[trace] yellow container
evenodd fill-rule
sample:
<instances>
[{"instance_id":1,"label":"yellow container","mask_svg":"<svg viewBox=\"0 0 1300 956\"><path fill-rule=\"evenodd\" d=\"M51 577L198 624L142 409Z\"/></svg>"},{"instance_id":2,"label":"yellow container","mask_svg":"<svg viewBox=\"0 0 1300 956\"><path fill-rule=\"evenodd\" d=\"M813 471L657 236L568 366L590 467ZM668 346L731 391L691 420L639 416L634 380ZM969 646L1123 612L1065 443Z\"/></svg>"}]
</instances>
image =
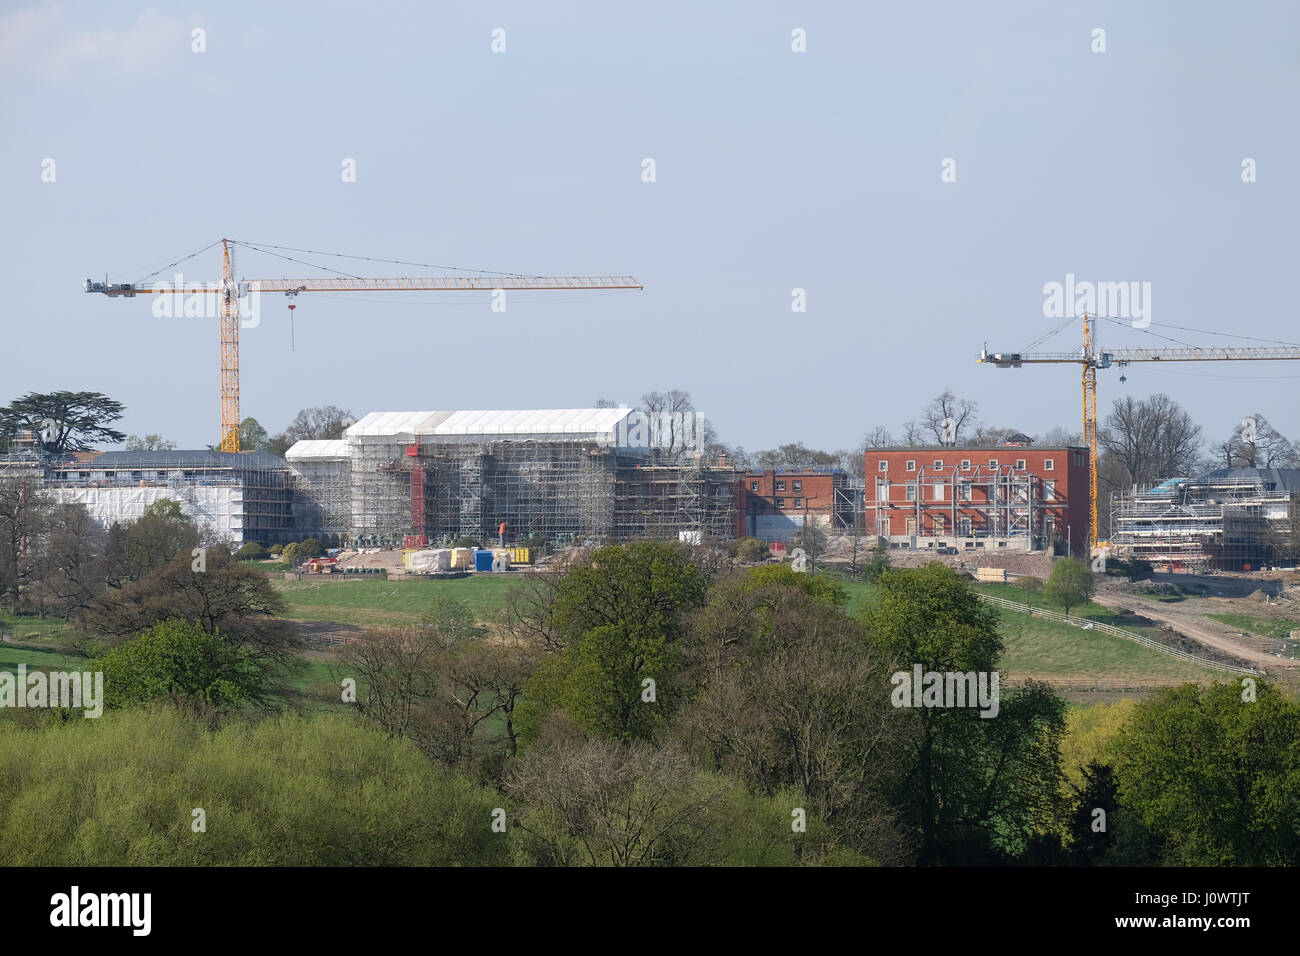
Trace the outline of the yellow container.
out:
<instances>
[{"instance_id":1,"label":"yellow container","mask_svg":"<svg viewBox=\"0 0 1300 956\"><path fill-rule=\"evenodd\" d=\"M451 563L451 568L472 568L472 560L473 550L469 548L452 548Z\"/></svg>"},{"instance_id":2,"label":"yellow container","mask_svg":"<svg viewBox=\"0 0 1300 956\"><path fill-rule=\"evenodd\" d=\"M527 548L515 548L506 550L514 563L531 564L531 549Z\"/></svg>"}]
</instances>

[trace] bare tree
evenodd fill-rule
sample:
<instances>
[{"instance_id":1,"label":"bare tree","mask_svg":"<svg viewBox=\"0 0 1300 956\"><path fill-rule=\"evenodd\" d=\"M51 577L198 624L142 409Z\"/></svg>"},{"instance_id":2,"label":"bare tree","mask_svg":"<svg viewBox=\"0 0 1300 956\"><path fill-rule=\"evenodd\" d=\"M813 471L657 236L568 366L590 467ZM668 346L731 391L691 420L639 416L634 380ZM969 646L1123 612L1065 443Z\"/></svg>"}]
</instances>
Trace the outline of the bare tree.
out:
<instances>
[{"instance_id":1,"label":"bare tree","mask_svg":"<svg viewBox=\"0 0 1300 956\"><path fill-rule=\"evenodd\" d=\"M933 399L923 412L923 423L925 430L933 434L936 442L940 444L960 444L965 430L974 426L977 416L977 402L965 399L958 399L950 389L946 389L940 395ZM946 437L949 420L952 424L952 441Z\"/></svg>"},{"instance_id":2,"label":"bare tree","mask_svg":"<svg viewBox=\"0 0 1300 956\"><path fill-rule=\"evenodd\" d=\"M902 430L902 444L910 447L914 447L922 444L925 438L923 425L915 421L910 420L903 423Z\"/></svg>"},{"instance_id":3,"label":"bare tree","mask_svg":"<svg viewBox=\"0 0 1300 956\"><path fill-rule=\"evenodd\" d=\"M330 405L306 408L300 411L284 432L291 442L302 440L341 439L347 426L345 423L354 417L349 410Z\"/></svg>"},{"instance_id":4,"label":"bare tree","mask_svg":"<svg viewBox=\"0 0 1300 956\"><path fill-rule=\"evenodd\" d=\"M677 748L594 740L582 742L544 743L530 748L510 770L506 790L525 806L517 824L534 852L543 862L562 865L640 866L707 862L721 834L710 808L725 795L725 780L697 773L686 753Z\"/></svg>"},{"instance_id":5,"label":"bare tree","mask_svg":"<svg viewBox=\"0 0 1300 956\"><path fill-rule=\"evenodd\" d=\"M433 643L416 628L383 628L369 631L360 639L347 645L336 671L336 676L355 679L358 689L357 710L389 735L398 738L410 735L418 713L435 695L436 681L434 664L437 652Z\"/></svg>"},{"instance_id":6,"label":"bare tree","mask_svg":"<svg viewBox=\"0 0 1300 956\"><path fill-rule=\"evenodd\" d=\"M1083 442L1082 434L1059 426L1055 426L1035 437L1035 444L1046 447L1059 447L1082 446Z\"/></svg>"},{"instance_id":7,"label":"bare tree","mask_svg":"<svg viewBox=\"0 0 1300 956\"><path fill-rule=\"evenodd\" d=\"M1225 468L1289 468L1300 467L1300 457L1294 444L1275 429L1262 414L1256 413L1251 418L1253 423L1243 420L1234 430L1228 440L1215 448L1216 455Z\"/></svg>"},{"instance_id":8,"label":"bare tree","mask_svg":"<svg viewBox=\"0 0 1300 956\"><path fill-rule=\"evenodd\" d=\"M1125 487L1131 485L1148 486L1166 478L1186 475L1196 466L1203 443L1202 430L1178 403L1162 392L1145 399L1122 398L1115 401L1098 437L1108 456L1112 458Z\"/></svg>"},{"instance_id":9,"label":"bare tree","mask_svg":"<svg viewBox=\"0 0 1300 956\"><path fill-rule=\"evenodd\" d=\"M891 447L896 443L890 431L886 428L882 426L877 426L865 433L862 445L863 450L870 448L884 448Z\"/></svg>"}]
</instances>

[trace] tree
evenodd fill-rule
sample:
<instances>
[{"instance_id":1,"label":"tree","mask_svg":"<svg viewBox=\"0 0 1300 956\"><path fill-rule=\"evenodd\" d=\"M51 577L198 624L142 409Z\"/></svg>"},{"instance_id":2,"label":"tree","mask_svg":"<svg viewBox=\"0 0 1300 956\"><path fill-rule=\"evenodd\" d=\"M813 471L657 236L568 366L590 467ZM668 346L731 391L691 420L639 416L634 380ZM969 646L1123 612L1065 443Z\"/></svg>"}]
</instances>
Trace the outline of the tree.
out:
<instances>
[{"instance_id":1,"label":"tree","mask_svg":"<svg viewBox=\"0 0 1300 956\"><path fill-rule=\"evenodd\" d=\"M46 525L52 503L48 495L41 491L36 482L23 478L0 479L0 592L5 594L12 609L18 613L23 589L31 581L36 569L35 554L27 542L39 538Z\"/></svg>"},{"instance_id":2,"label":"tree","mask_svg":"<svg viewBox=\"0 0 1300 956\"><path fill-rule=\"evenodd\" d=\"M73 618L84 611L104 588L103 565L99 557L107 536L82 504L52 504L45 513L41 533L29 539L29 557L34 564L28 603L35 603L40 614L53 613L65 619Z\"/></svg>"},{"instance_id":3,"label":"tree","mask_svg":"<svg viewBox=\"0 0 1300 956\"><path fill-rule=\"evenodd\" d=\"M1158 393L1145 400L1136 400L1129 396L1116 400L1099 435L1100 444L1119 467L1118 481L1113 481L1110 490L1125 489L1131 485L1150 486L1165 478L1188 475L1196 465L1203 442L1201 429L1181 406L1167 395Z\"/></svg>"},{"instance_id":4,"label":"tree","mask_svg":"<svg viewBox=\"0 0 1300 956\"><path fill-rule=\"evenodd\" d=\"M879 539L874 548L872 558L866 568L865 573L866 580L873 583L878 581L881 577L890 567L890 562L888 545L883 539Z\"/></svg>"},{"instance_id":5,"label":"tree","mask_svg":"<svg viewBox=\"0 0 1300 956\"><path fill-rule=\"evenodd\" d=\"M427 634L437 645L448 648L458 646L486 635L488 629L479 624L475 615L468 602L449 596L436 596L422 617L421 626Z\"/></svg>"},{"instance_id":6,"label":"tree","mask_svg":"<svg viewBox=\"0 0 1300 956\"><path fill-rule=\"evenodd\" d=\"M1300 467L1300 454L1294 445L1273 427L1263 415L1257 413L1250 417L1254 420L1253 428L1245 421L1237 425L1229 439L1215 449L1224 468L1291 468Z\"/></svg>"},{"instance_id":7,"label":"tree","mask_svg":"<svg viewBox=\"0 0 1300 956\"><path fill-rule=\"evenodd\" d=\"M800 805L826 820L835 842L885 863L908 862L909 842L885 804L904 747L887 697L878 690L887 685L890 662L880 647L870 643L861 624L845 615L838 605L805 591L801 579L815 577L774 566L785 575L758 574L755 568L716 585L706 608L693 617L685 657L698 695L674 722L677 734L692 752L702 752L709 764L737 777L760 793L774 794L788 788L802 795Z\"/></svg>"},{"instance_id":8,"label":"tree","mask_svg":"<svg viewBox=\"0 0 1300 956\"><path fill-rule=\"evenodd\" d=\"M405 737L413 733L419 711L433 699L437 688L436 665L437 647L415 628L383 628L369 631L360 639L346 644L336 676L354 678L357 682L357 709L363 716L392 737Z\"/></svg>"},{"instance_id":9,"label":"tree","mask_svg":"<svg viewBox=\"0 0 1300 956\"><path fill-rule=\"evenodd\" d=\"M1025 597L1025 604L1031 603L1030 595L1043 592L1044 582L1039 578L1032 575L1019 575L1014 583L1022 590Z\"/></svg>"},{"instance_id":10,"label":"tree","mask_svg":"<svg viewBox=\"0 0 1300 956\"><path fill-rule=\"evenodd\" d=\"M1119 742L1116 766L1121 804L1130 809L1159 837L1161 864L1179 866L1295 866L1300 864L1300 788L1300 705L1284 698L1272 684L1256 680L1255 693L1247 700L1242 683L1215 683L1206 689L1191 683L1165 690L1139 703Z\"/></svg>"},{"instance_id":11,"label":"tree","mask_svg":"<svg viewBox=\"0 0 1300 956\"><path fill-rule=\"evenodd\" d=\"M240 450L255 450L263 448L268 440L268 434L266 430L255 418L247 417L240 422Z\"/></svg>"},{"instance_id":12,"label":"tree","mask_svg":"<svg viewBox=\"0 0 1300 956\"><path fill-rule=\"evenodd\" d=\"M889 430L882 426L877 426L865 433L862 445L863 450L871 448L886 448L891 447L895 444L895 440Z\"/></svg>"},{"instance_id":13,"label":"tree","mask_svg":"<svg viewBox=\"0 0 1300 956\"><path fill-rule=\"evenodd\" d=\"M819 825L811 814L808 834L792 834L789 820L790 792L772 798L752 797L744 788L720 775L699 772L680 748L639 743L624 744L595 740L564 741L533 747L510 769L505 791L521 805L517 821L519 862L526 865L651 866L797 864L800 844L817 842Z\"/></svg>"},{"instance_id":14,"label":"tree","mask_svg":"<svg viewBox=\"0 0 1300 956\"><path fill-rule=\"evenodd\" d=\"M159 434L150 434L143 437L135 435L129 435L126 440L124 450L132 452L147 451L165 451L174 450L177 446L175 442L163 439Z\"/></svg>"},{"instance_id":15,"label":"tree","mask_svg":"<svg viewBox=\"0 0 1300 956\"><path fill-rule=\"evenodd\" d=\"M1089 568L1076 557L1059 558L1054 563L1048 579L1042 589L1044 597L1051 604L1063 607L1067 618L1071 608L1086 603L1092 596L1095 590L1095 581Z\"/></svg>"},{"instance_id":16,"label":"tree","mask_svg":"<svg viewBox=\"0 0 1300 956\"><path fill-rule=\"evenodd\" d=\"M299 411L284 433L291 443L301 440L336 440L342 438L345 430L353 421L353 416L350 410L331 405L309 407Z\"/></svg>"},{"instance_id":17,"label":"tree","mask_svg":"<svg viewBox=\"0 0 1300 956\"><path fill-rule=\"evenodd\" d=\"M1064 704L1047 686L1031 682L1015 695L1000 694L997 719L986 719L977 707L902 707L896 711L904 740L909 742L904 771L896 776L890 797L917 839L922 864L994 862L1024 853L1038 835L1061 818L1060 738L1064 731ZM882 647L905 675L918 665L924 673L984 675L990 683L1003 649L996 610L984 602L955 571L936 562L917 569L893 569L880 576L878 599L861 612L872 639Z\"/></svg>"},{"instance_id":18,"label":"tree","mask_svg":"<svg viewBox=\"0 0 1300 956\"><path fill-rule=\"evenodd\" d=\"M54 455L91 449L95 443L121 444L126 435L108 426L122 417L126 406L100 393L59 391L51 393L29 393L0 410L0 434L11 440L18 430L26 428L41 432L46 421L53 422L52 438L48 441L42 440L45 450Z\"/></svg>"},{"instance_id":19,"label":"tree","mask_svg":"<svg viewBox=\"0 0 1300 956\"><path fill-rule=\"evenodd\" d=\"M118 588L139 580L162 568L175 557L182 554L188 559L199 543L199 530L174 499L163 498L151 503L139 518L127 524L114 524L109 530L101 560L103 577L108 585Z\"/></svg>"},{"instance_id":20,"label":"tree","mask_svg":"<svg viewBox=\"0 0 1300 956\"><path fill-rule=\"evenodd\" d=\"M270 554L265 546L257 542L250 541L245 543L236 551L235 556L237 560L264 560L269 558Z\"/></svg>"},{"instance_id":21,"label":"tree","mask_svg":"<svg viewBox=\"0 0 1300 956\"><path fill-rule=\"evenodd\" d=\"M756 538L746 537L737 542L736 553L737 560L743 563L750 564L758 563L766 560L770 552L766 543Z\"/></svg>"},{"instance_id":22,"label":"tree","mask_svg":"<svg viewBox=\"0 0 1300 956\"><path fill-rule=\"evenodd\" d=\"M218 545L205 548L203 565L196 568L189 552L178 553L163 567L120 589L102 593L85 613L85 624L93 631L107 636L112 644L119 644L157 623L172 619L194 622L209 634L220 634L227 643L246 650L258 664L278 674L291 664L303 641L288 623L279 618L287 607L267 576L235 561L228 551Z\"/></svg>"},{"instance_id":23,"label":"tree","mask_svg":"<svg viewBox=\"0 0 1300 956\"><path fill-rule=\"evenodd\" d=\"M612 400L603 398L598 398L594 403L592 407L600 409L608 409L617 408L618 406L616 402Z\"/></svg>"},{"instance_id":24,"label":"tree","mask_svg":"<svg viewBox=\"0 0 1300 956\"><path fill-rule=\"evenodd\" d=\"M847 452L828 452L807 448L800 441L783 445L776 449L762 451L757 454L756 462L759 469L768 469L801 470L807 468L818 468L837 467Z\"/></svg>"},{"instance_id":25,"label":"tree","mask_svg":"<svg viewBox=\"0 0 1300 956\"><path fill-rule=\"evenodd\" d=\"M977 417L977 402L965 399L958 399L950 389L945 389L942 393L934 398L923 412L923 422L925 430L933 434L935 442L942 445L953 445L961 443L964 431L973 426ZM951 439L948 430L949 420L952 424Z\"/></svg>"},{"instance_id":26,"label":"tree","mask_svg":"<svg viewBox=\"0 0 1300 956\"><path fill-rule=\"evenodd\" d=\"M133 639L92 662L90 670L103 670L107 706L120 707L161 699L220 708L246 701L264 703L266 698L266 674L252 659L246 650L229 645L218 633L209 633L196 625L176 620L158 622Z\"/></svg>"},{"instance_id":27,"label":"tree","mask_svg":"<svg viewBox=\"0 0 1300 956\"><path fill-rule=\"evenodd\" d=\"M1055 426L1035 437L1035 444L1047 447L1060 447L1083 446L1082 434L1060 426Z\"/></svg>"},{"instance_id":28,"label":"tree","mask_svg":"<svg viewBox=\"0 0 1300 956\"><path fill-rule=\"evenodd\" d=\"M705 602L707 577L690 559L688 551L679 545L656 542L638 542L595 550L586 562L572 568L559 580L550 622L563 649L547 658L529 680L517 720L526 738L536 734L547 711L563 710L591 733L619 740L646 738L680 701L673 681L681 662L678 641L683 632L685 615Z\"/></svg>"},{"instance_id":29,"label":"tree","mask_svg":"<svg viewBox=\"0 0 1300 956\"><path fill-rule=\"evenodd\" d=\"M687 423L688 417L696 413L689 391L674 389L663 393L651 392L643 395L641 411L645 414L649 428L649 438L651 446L663 449L673 456L689 450L690 429ZM707 438L702 435L695 435L696 440ZM702 440L699 447L703 449L705 444Z\"/></svg>"}]
</instances>

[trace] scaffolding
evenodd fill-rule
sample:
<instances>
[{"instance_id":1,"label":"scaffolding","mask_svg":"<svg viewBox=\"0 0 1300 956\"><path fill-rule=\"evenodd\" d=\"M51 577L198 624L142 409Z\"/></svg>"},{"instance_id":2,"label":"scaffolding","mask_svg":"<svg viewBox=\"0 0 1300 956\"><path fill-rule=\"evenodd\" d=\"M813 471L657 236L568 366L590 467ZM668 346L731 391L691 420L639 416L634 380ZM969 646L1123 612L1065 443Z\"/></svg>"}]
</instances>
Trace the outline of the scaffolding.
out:
<instances>
[{"instance_id":1,"label":"scaffolding","mask_svg":"<svg viewBox=\"0 0 1300 956\"><path fill-rule=\"evenodd\" d=\"M42 482L63 501L85 504L93 519L105 526L138 519L149 505L163 499L175 499L209 539L239 543L254 541L266 544L295 540L296 530L290 474L284 461L266 452L238 453L181 450L177 451L109 452L88 462L67 459L48 464Z\"/></svg>"},{"instance_id":2,"label":"scaffolding","mask_svg":"<svg viewBox=\"0 0 1300 956\"><path fill-rule=\"evenodd\" d=\"M1172 478L1144 491L1133 490L1112 495L1110 549L1119 556L1145 560L1163 570L1195 572L1210 570L1247 571L1297 557L1297 505L1300 500L1300 483L1275 469L1225 469L1197 478Z\"/></svg>"},{"instance_id":3,"label":"scaffolding","mask_svg":"<svg viewBox=\"0 0 1300 956\"><path fill-rule=\"evenodd\" d=\"M886 474L875 476L874 496L866 502L871 531L890 540L933 539L929 543L962 540L966 547L983 547L983 539L999 539L999 547L1012 538L1029 550L1039 550L1059 532L1050 509L1063 507L1064 502L1046 493L1043 480L1028 471L1008 466L988 466L929 468L923 465L902 481L891 481ZM901 516L905 527L901 535L893 530L894 518ZM902 496L890 492L900 486L905 490Z\"/></svg>"},{"instance_id":4,"label":"scaffolding","mask_svg":"<svg viewBox=\"0 0 1300 956\"><path fill-rule=\"evenodd\" d=\"M507 541L569 545L648 537L695 540L710 537L735 537L738 472L710 466L694 457L636 443L630 409L579 409L575 410L421 412L370 413L338 442L300 442L287 452L299 490L314 501L301 510L318 521L321 531L353 547L393 547L447 544L464 537L485 543L496 541L504 523Z\"/></svg>"}]
</instances>

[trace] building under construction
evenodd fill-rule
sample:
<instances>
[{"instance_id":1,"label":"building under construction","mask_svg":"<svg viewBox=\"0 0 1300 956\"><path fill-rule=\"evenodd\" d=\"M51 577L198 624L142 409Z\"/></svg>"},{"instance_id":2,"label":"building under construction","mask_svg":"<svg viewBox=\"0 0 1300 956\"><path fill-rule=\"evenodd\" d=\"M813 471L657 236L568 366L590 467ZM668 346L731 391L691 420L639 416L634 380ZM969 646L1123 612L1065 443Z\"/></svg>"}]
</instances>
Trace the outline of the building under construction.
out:
<instances>
[{"instance_id":1,"label":"building under construction","mask_svg":"<svg viewBox=\"0 0 1300 956\"><path fill-rule=\"evenodd\" d=\"M58 460L40 459L40 482L57 502L84 505L92 518L103 527L137 520L150 505L162 499L175 500L194 521L205 541L281 543L300 539L288 469L283 459L267 452L227 453L208 450L113 451L88 457L68 456Z\"/></svg>"},{"instance_id":2,"label":"building under construction","mask_svg":"<svg viewBox=\"0 0 1300 956\"><path fill-rule=\"evenodd\" d=\"M1294 563L1300 555L1300 469L1225 468L1194 478L1171 478L1145 491L1134 491L1112 495L1110 550L1116 556L1148 560L1160 570L1196 572L1206 570L1250 571L1269 565Z\"/></svg>"},{"instance_id":3,"label":"building under construction","mask_svg":"<svg viewBox=\"0 0 1300 956\"><path fill-rule=\"evenodd\" d=\"M738 472L703 462L692 412L672 422L650 421L640 411L624 408L505 411L375 412L349 427L341 440L299 442L287 452L302 521L326 542L357 547L422 546L464 537L496 541L503 523L508 541L533 539L556 545L649 538L688 540L737 536Z\"/></svg>"}]
</instances>

